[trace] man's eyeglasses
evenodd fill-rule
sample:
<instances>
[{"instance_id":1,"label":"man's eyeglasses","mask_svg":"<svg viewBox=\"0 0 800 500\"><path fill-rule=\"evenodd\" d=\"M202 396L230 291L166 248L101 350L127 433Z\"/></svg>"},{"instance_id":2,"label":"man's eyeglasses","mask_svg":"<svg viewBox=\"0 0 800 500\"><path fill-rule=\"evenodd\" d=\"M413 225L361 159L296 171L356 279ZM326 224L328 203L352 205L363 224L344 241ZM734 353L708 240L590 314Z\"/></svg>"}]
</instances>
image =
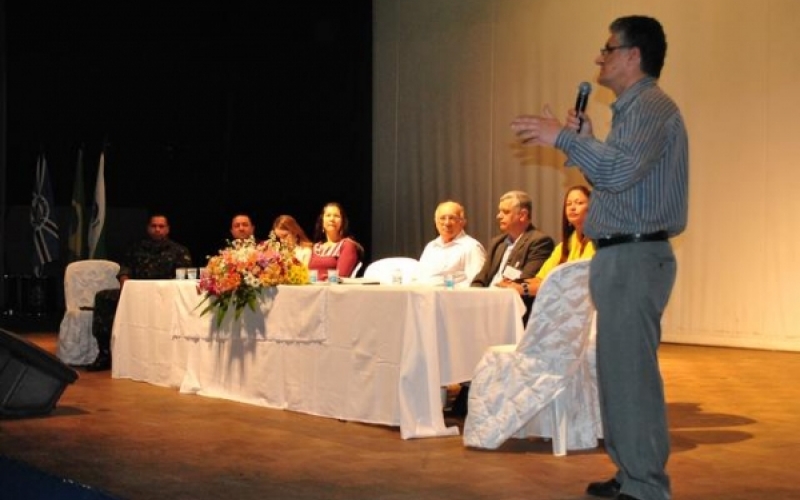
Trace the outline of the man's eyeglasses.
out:
<instances>
[{"instance_id":1,"label":"man's eyeglasses","mask_svg":"<svg viewBox=\"0 0 800 500\"><path fill-rule=\"evenodd\" d=\"M449 215L445 215L447 216L440 216L436 218L437 222L444 223L450 221L459 222L463 219L461 217Z\"/></svg>"},{"instance_id":2,"label":"man's eyeglasses","mask_svg":"<svg viewBox=\"0 0 800 500\"><path fill-rule=\"evenodd\" d=\"M606 44L603 48L600 49L600 53L604 57L618 49L624 49L631 48L631 46L629 45L610 46Z\"/></svg>"}]
</instances>

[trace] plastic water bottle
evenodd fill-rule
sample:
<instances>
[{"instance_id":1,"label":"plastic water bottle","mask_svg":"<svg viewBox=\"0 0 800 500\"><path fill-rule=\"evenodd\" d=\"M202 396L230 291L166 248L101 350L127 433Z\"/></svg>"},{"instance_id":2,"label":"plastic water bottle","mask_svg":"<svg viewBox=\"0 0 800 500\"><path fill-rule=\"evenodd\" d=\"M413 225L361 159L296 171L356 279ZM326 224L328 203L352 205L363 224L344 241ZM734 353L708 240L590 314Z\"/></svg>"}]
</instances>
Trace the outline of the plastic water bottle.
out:
<instances>
[{"instance_id":1,"label":"plastic water bottle","mask_svg":"<svg viewBox=\"0 0 800 500\"><path fill-rule=\"evenodd\" d=\"M403 279L403 277L401 269L395 269L392 275L392 284L395 285L402 285Z\"/></svg>"},{"instance_id":2,"label":"plastic water bottle","mask_svg":"<svg viewBox=\"0 0 800 500\"><path fill-rule=\"evenodd\" d=\"M454 276L451 274L446 274L444 278L444 282L445 288L449 290L453 290L454 288Z\"/></svg>"}]
</instances>

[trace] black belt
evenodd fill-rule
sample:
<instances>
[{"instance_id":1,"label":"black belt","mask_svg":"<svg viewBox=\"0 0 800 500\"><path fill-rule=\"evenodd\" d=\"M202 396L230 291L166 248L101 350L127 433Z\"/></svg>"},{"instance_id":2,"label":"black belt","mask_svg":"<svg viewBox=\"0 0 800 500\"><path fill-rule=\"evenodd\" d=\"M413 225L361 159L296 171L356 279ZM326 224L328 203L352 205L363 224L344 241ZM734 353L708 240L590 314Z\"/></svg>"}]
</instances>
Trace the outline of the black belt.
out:
<instances>
[{"instance_id":1,"label":"black belt","mask_svg":"<svg viewBox=\"0 0 800 500\"><path fill-rule=\"evenodd\" d=\"M623 234L602 238L595 240L595 245L598 249L620 244L628 243L643 242L666 241L669 237L668 232L665 230L655 232L651 233Z\"/></svg>"}]
</instances>

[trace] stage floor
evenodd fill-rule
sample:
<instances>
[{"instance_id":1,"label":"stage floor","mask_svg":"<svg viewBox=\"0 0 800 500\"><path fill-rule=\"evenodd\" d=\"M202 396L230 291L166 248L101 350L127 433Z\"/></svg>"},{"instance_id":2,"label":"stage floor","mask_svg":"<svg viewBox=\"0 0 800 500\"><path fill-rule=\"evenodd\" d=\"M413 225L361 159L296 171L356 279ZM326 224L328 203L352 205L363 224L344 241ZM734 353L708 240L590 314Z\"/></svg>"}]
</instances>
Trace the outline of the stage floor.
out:
<instances>
[{"instance_id":1,"label":"stage floor","mask_svg":"<svg viewBox=\"0 0 800 500\"><path fill-rule=\"evenodd\" d=\"M550 443L539 440L512 440L496 451L480 451L463 448L461 436L403 441L397 428L366 425L182 394L176 390L110 378L110 372L92 373L81 371L79 380L68 388L49 417L0 420L0 453L52 474L74 480L126 499L382 499L401 500L454 499L583 500L586 482L609 478L614 469L602 449L553 457ZM673 450L668 468L674 484L674 498L682 500L797 499L796 472L800 466L800 353L773 352L666 344L660 351L666 388ZM55 333L29 333L24 336L51 352L55 350Z\"/></svg>"}]
</instances>

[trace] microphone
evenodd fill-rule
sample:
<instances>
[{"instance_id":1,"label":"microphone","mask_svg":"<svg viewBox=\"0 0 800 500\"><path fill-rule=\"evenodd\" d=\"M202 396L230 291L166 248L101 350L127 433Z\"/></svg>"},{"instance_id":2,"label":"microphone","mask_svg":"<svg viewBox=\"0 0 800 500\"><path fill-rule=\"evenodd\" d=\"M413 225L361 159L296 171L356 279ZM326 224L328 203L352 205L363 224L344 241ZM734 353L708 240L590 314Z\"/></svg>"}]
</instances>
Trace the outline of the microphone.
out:
<instances>
[{"instance_id":1,"label":"microphone","mask_svg":"<svg viewBox=\"0 0 800 500\"><path fill-rule=\"evenodd\" d=\"M583 119L579 116L585 111L592 88L591 84L585 81L580 83L578 90L578 94L576 100L575 106L575 110L578 115L579 119L579 126L577 132L580 133L583 123Z\"/></svg>"}]
</instances>

